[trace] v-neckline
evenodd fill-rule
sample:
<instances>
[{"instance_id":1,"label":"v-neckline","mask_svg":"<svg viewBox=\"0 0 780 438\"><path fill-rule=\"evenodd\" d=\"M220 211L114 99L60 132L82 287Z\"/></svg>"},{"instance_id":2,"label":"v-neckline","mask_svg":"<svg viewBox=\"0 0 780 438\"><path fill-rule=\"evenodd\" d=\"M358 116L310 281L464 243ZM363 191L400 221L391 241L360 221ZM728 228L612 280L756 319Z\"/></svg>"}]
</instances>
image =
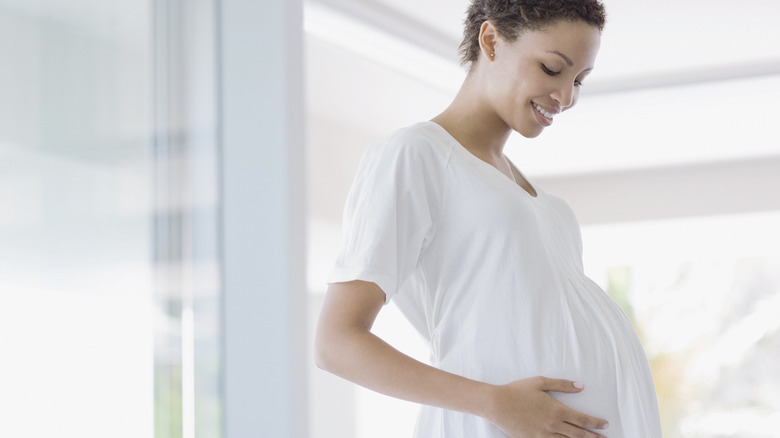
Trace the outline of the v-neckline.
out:
<instances>
[{"instance_id":1,"label":"v-neckline","mask_svg":"<svg viewBox=\"0 0 780 438\"><path fill-rule=\"evenodd\" d=\"M452 141L460 151L483 166L487 166L490 171L494 172L505 181L523 192L529 197L533 199L538 199L540 191L537 188L504 154L504 157L512 172L515 180L510 179L508 176L492 165L478 157L465 147L442 126L432 120L427 122L434 125ZM531 192L521 185L519 181L515 181L518 177L527 183L533 192Z\"/></svg>"},{"instance_id":2,"label":"v-neckline","mask_svg":"<svg viewBox=\"0 0 780 438\"><path fill-rule=\"evenodd\" d=\"M539 193L535 186L531 182L514 164L508 157L504 157L509 166L512 173L515 179L514 183L526 192L530 197L534 198L538 197ZM530 189L530 191L523 186L517 179L518 177L527 184Z\"/></svg>"}]
</instances>

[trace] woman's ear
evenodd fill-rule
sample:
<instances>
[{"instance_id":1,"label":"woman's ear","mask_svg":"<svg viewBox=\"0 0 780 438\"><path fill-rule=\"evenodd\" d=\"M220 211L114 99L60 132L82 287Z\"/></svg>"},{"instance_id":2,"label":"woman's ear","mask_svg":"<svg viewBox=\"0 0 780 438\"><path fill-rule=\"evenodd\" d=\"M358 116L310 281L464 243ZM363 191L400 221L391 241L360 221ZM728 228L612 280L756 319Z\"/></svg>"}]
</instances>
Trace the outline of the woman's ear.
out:
<instances>
[{"instance_id":1,"label":"woman's ear","mask_svg":"<svg viewBox=\"0 0 780 438\"><path fill-rule=\"evenodd\" d=\"M498 32L492 22L488 20L482 23L479 35L479 44L482 55L491 61L495 59L495 53L498 36Z\"/></svg>"}]
</instances>

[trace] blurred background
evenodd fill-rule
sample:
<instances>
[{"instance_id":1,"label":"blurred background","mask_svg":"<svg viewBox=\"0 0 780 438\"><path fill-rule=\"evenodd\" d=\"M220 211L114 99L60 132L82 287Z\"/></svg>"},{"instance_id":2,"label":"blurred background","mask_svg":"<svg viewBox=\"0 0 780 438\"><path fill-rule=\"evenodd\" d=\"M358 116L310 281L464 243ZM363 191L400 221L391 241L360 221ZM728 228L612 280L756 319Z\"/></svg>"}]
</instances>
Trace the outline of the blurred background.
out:
<instances>
[{"instance_id":1,"label":"blurred background","mask_svg":"<svg viewBox=\"0 0 780 438\"><path fill-rule=\"evenodd\" d=\"M309 347L329 268L339 248L342 206L362 153L369 144L397 128L432 118L448 105L466 74L456 56L467 0L156 0L0 0L0 215L0 437L257 437L366 438L412 436L417 407L361 389L314 368ZM780 90L780 4L771 0L605 1L609 15L595 71L586 79L577 109L564 114L536 140L511 137L505 153L546 191L569 200L582 223L586 272L620 303L635 325L651 361L667 438L775 437L780 426L780 166L780 137L776 123ZM375 330L399 349L427 361L427 347L391 305L380 314Z\"/></svg>"}]
</instances>

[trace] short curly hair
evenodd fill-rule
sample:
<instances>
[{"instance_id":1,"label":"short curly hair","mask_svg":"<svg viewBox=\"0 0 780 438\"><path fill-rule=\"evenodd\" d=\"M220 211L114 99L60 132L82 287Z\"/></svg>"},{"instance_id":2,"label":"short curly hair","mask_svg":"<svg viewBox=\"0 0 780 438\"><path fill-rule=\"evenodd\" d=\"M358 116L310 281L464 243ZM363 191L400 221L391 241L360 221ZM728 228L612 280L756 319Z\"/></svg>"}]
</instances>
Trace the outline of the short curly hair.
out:
<instances>
[{"instance_id":1,"label":"short curly hair","mask_svg":"<svg viewBox=\"0 0 780 438\"><path fill-rule=\"evenodd\" d=\"M467 16L464 22L464 37L459 49L462 65L474 64L479 57L480 48L478 40L482 24L486 21L491 21L504 39L511 42L517 39L523 32L531 30L540 30L560 20L581 20L603 31L606 20L606 12L603 4L598 0L473 0L467 11Z\"/></svg>"}]
</instances>

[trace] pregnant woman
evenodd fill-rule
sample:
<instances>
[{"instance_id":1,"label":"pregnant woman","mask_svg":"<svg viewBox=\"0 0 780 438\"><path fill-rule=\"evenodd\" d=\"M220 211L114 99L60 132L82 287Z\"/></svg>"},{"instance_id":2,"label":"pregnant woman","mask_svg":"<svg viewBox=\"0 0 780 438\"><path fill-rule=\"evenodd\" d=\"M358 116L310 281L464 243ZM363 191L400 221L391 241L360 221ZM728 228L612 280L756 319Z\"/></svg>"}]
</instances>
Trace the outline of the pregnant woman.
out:
<instances>
[{"instance_id":1,"label":"pregnant woman","mask_svg":"<svg viewBox=\"0 0 780 438\"><path fill-rule=\"evenodd\" d=\"M502 152L512 130L530 140L552 126L556 114L575 106L583 81L593 69L605 20L604 6L597 0L568 1L474 0L469 7L461 50L463 64L469 64L469 73L451 105L435 118L396 131L366 150L345 207L344 242L331 276L316 335L316 361L320 367L370 389L422 404L415 434L418 438L572 437L660 438L661 430L655 390L647 360L631 324L619 307L583 273L580 228L569 206L531 182ZM432 365L421 363L396 350L370 331L383 305L392 300L430 344Z\"/></svg>"}]
</instances>

